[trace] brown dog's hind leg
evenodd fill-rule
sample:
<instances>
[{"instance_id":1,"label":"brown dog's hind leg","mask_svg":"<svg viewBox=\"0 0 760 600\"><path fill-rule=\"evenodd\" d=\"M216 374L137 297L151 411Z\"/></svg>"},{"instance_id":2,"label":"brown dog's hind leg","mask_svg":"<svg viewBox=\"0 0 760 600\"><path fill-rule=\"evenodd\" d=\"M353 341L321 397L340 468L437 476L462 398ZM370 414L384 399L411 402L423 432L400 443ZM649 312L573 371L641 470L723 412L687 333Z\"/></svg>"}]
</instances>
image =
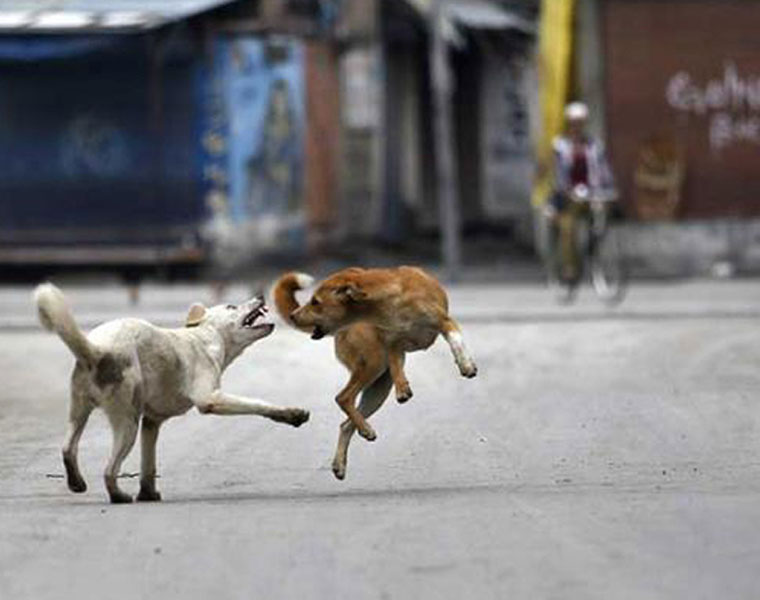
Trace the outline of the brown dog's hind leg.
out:
<instances>
[{"instance_id":1,"label":"brown dog's hind leg","mask_svg":"<svg viewBox=\"0 0 760 600\"><path fill-rule=\"evenodd\" d=\"M161 496L155 487L156 469L156 445L161 421L143 416L141 424L141 456L140 489L137 498L140 502L161 501Z\"/></svg>"},{"instance_id":2,"label":"brown dog's hind leg","mask_svg":"<svg viewBox=\"0 0 760 600\"><path fill-rule=\"evenodd\" d=\"M460 329L456 321L450 318L446 318L443 323L441 331L445 339L450 347L456 363L459 368L461 375L468 378L474 378L477 374L477 367L474 361L466 349Z\"/></svg>"},{"instance_id":3,"label":"brown dog's hind leg","mask_svg":"<svg viewBox=\"0 0 760 600\"><path fill-rule=\"evenodd\" d=\"M80 472L78 465L78 446L81 434L94 407L82 393L72 390L68 431L62 450L62 456L65 469L68 487L72 492L81 493L86 491L87 485Z\"/></svg>"},{"instance_id":4,"label":"brown dog's hind leg","mask_svg":"<svg viewBox=\"0 0 760 600\"><path fill-rule=\"evenodd\" d=\"M390 373L396 392L396 398L399 403L404 403L410 399L413 395L411 388L405 374L404 369L405 355L403 351L395 350L388 350L388 361Z\"/></svg>"},{"instance_id":5,"label":"brown dog's hind leg","mask_svg":"<svg viewBox=\"0 0 760 600\"><path fill-rule=\"evenodd\" d=\"M382 406L392 386L392 380L387 369L382 375L363 391L358 407L359 411L366 420L373 414ZM345 477L347 464L347 454L349 445L356 428L350 419L346 419L339 427L339 437L332 465L332 470L336 478L342 481Z\"/></svg>"}]
</instances>

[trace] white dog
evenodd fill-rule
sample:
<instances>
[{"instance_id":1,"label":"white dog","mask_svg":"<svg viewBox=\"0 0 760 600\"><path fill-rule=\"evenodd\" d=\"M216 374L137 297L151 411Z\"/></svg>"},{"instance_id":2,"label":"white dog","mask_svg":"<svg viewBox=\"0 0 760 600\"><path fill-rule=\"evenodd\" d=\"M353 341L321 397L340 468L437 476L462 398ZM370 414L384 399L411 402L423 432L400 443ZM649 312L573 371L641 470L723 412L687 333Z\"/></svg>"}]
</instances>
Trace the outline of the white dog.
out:
<instances>
[{"instance_id":1,"label":"white dog","mask_svg":"<svg viewBox=\"0 0 760 600\"><path fill-rule=\"evenodd\" d=\"M156 468L155 449L160 425L164 420L184 413L194 406L202 413L226 415L254 414L297 427L308 420L309 412L299 408L282 408L259 401L227 394L220 390L220 379L224 369L252 343L270 334L275 326L271 323L256 323L267 311L263 298L255 298L238 306L230 305L207 308L200 304L191 305L184 328L164 329L138 319L118 319L104 323L86 335L77 326L61 291L51 284L42 284L35 289L34 297L42 324L59 335L76 357L76 364L72 373L69 429L62 451L69 490L83 493L87 486L79 471L77 460L78 443L91 411L98 406L106 412L113 431L113 448L105 473L105 485L112 503L131 503L132 497L119 489L116 479L121 465L133 446L141 417L141 463L139 501L157 501L161 498L155 487Z\"/></svg>"}]
</instances>

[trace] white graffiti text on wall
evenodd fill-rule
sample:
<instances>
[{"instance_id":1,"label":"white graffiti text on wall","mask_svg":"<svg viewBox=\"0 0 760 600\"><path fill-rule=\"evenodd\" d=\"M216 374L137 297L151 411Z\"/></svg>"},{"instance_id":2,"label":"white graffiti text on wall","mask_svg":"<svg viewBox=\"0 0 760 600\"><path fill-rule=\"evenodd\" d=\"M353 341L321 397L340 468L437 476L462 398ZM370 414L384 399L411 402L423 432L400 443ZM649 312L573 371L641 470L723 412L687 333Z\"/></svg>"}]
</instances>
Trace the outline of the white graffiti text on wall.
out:
<instances>
[{"instance_id":1,"label":"white graffiti text on wall","mask_svg":"<svg viewBox=\"0 0 760 600\"><path fill-rule=\"evenodd\" d=\"M680 71L670 78L666 87L665 95L669 106L678 111L708 118L708 136L711 149L717 151L738 143L752 143L760 145L760 75L741 75L733 62L727 62L724 67L722 76L703 83L696 81L688 71Z\"/></svg>"}]
</instances>

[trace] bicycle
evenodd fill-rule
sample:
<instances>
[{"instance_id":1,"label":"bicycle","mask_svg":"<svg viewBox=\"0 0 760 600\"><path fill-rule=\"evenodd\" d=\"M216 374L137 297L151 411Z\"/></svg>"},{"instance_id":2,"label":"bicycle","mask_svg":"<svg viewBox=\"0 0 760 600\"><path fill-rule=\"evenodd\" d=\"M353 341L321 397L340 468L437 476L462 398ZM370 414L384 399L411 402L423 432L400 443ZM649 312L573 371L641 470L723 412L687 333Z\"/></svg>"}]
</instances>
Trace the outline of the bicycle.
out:
<instances>
[{"instance_id":1,"label":"bicycle","mask_svg":"<svg viewBox=\"0 0 760 600\"><path fill-rule=\"evenodd\" d=\"M544 261L549 287L554 289L559 302L568 303L573 301L585 272L590 272L591 283L598 297L609 306L622 302L627 290L628 275L619 228L610 225L618 197L616 191L600 191L592 194L586 186L578 185L567 194L569 205L561 212L544 210L546 232L544 254ZM559 231L566 229L564 238Z\"/></svg>"}]
</instances>

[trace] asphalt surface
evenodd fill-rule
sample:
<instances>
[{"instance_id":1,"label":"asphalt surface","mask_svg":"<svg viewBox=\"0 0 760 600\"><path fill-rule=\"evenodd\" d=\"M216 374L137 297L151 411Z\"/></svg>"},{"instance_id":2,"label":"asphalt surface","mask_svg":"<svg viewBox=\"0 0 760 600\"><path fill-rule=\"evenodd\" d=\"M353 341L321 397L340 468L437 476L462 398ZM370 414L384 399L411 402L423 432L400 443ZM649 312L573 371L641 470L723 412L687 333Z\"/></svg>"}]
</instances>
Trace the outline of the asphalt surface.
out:
<instances>
[{"instance_id":1,"label":"asphalt surface","mask_svg":"<svg viewBox=\"0 0 760 600\"><path fill-rule=\"evenodd\" d=\"M623 306L608 311L587 291L572 308L556 306L545 290L531 286L469 285L451 288L452 313L459 318L480 370L476 380L460 379L445 343L408 357L407 371L415 396L402 407L391 398L371 421L379 436L373 444L356 437L350 449L347 480L336 482L329 469L341 416L332 399L347 376L333 356L331 339L315 342L284 326L245 353L225 375L225 390L311 410L311 421L297 430L254 417L205 416L193 412L165 424L159 442L160 504L108 505L101 478L110 446L110 432L102 413L94 413L81 443L80 461L90 489L81 496L66 491L59 454L66 422L68 375L74 361L59 339L39 329L29 302L30 288L0 288L0 597L10 599L113 598L366 598L757 599L760 580L760 483L758 385L760 381L760 284L753 281L700 282L635 286ZM187 304L209 296L205 287L145 287L140 307L130 307L122 289L91 287L65 288L78 319L88 328L103 319L135 313L167 325L181 322ZM124 466L123 488L136 493L139 452L136 447ZM248 292L239 285L228 292L233 302Z\"/></svg>"}]
</instances>

